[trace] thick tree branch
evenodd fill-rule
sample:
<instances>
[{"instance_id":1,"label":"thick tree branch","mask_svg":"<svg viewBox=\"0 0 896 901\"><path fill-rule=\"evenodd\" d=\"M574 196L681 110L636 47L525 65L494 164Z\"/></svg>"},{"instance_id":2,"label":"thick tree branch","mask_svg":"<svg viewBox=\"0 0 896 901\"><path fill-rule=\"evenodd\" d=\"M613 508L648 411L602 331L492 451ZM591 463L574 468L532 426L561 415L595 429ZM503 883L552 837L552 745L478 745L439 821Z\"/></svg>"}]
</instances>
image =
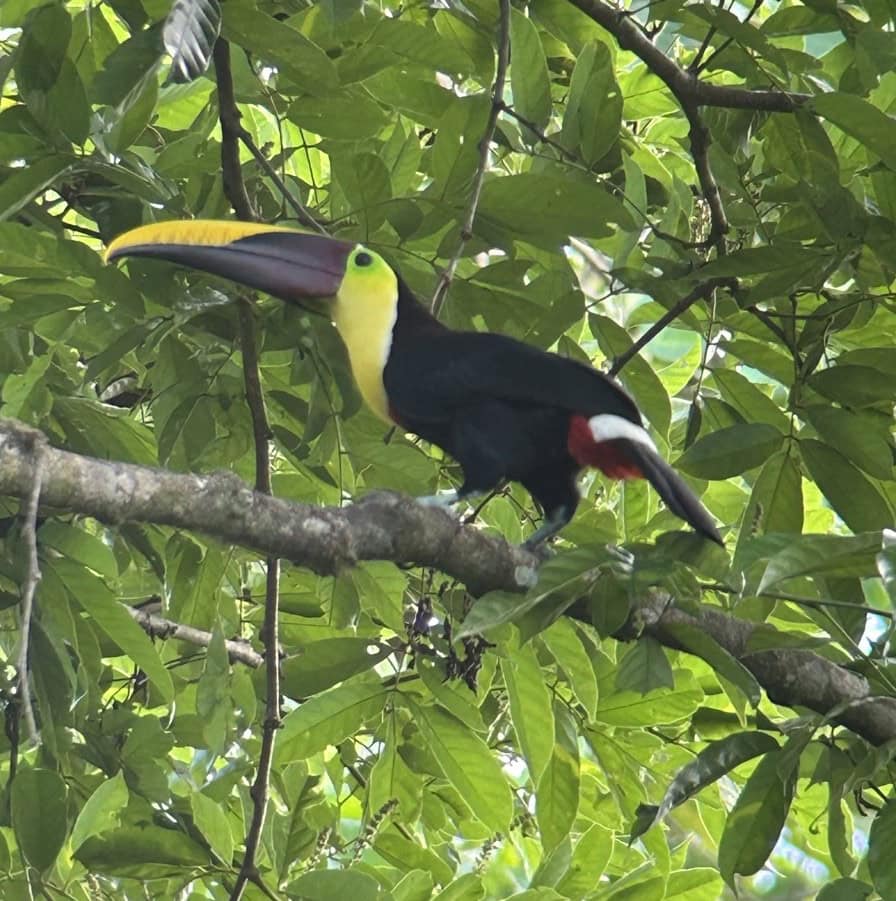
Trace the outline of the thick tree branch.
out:
<instances>
[{"instance_id":1,"label":"thick tree branch","mask_svg":"<svg viewBox=\"0 0 896 901\"><path fill-rule=\"evenodd\" d=\"M872 696L867 682L863 677L844 668L811 651L791 648L751 651L749 645L754 634L761 631L768 634L770 627L736 618L718 609L703 605L695 615L673 606L671 597L663 592L656 592L639 600L632 622L637 621L645 634L649 634L666 646L692 652L679 638L675 627L695 628L709 635L752 673L774 703L790 707L804 707L832 718L876 745L896 738L896 699ZM637 637L631 630L628 637Z\"/></svg>"},{"instance_id":2,"label":"thick tree branch","mask_svg":"<svg viewBox=\"0 0 896 901\"><path fill-rule=\"evenodd\" d=\"M80 512L112 525L128 521L153 523L196 531L270 555L292 560L320 574L334 574L364 560L387 560L435 567L463 581L474 594L508 586L525 587L532 583L537 557L463 525L444 511L423 507L407 497L388 493L375 493L344 509L293 503L259 494L229 471L203 475L175 473L150 467L105 461L48 447L45 452L41 504ZM32 485L32 444L41 433L14 420L0 418L0 493L25 498Z\"/></svg>"},{"instance_id":3,"label":"thick tree branch","mask_svg":"<svg viewBox=\"0 0 896 901\"><path fill-rule=\"evenodd\" d=\"M460 580L474 594L496 589L519 592L532 583L538 560L526 551L460 523L442 510L422 507L410 498L377 492L344 510L288 502L256 493L232 474L193 475L95 459L48 447L44 451L40 503L95 517L109 524L136 521L190 529L270 555L284 556L319 573L334 573L363 560L384 560L435 567ZM769 629L704 605L697 616L671 606L669 596L655 592L637 600L631 621L669 647L682 648L674 626L684 623L703 630L751 671L771 699L781 705L808 708L836 720L873 743L896 739L896 700L874 697L865 679L812 652L793 649L749 651L749 639L759 629ZM32 487L34 444L40 433L14 420L0 419L0 493L26 499ZM585 609L573 613L588 622L590 615ZM630 629L619 638L632 638L639 634Z\"/></svg>"}]
</instances>

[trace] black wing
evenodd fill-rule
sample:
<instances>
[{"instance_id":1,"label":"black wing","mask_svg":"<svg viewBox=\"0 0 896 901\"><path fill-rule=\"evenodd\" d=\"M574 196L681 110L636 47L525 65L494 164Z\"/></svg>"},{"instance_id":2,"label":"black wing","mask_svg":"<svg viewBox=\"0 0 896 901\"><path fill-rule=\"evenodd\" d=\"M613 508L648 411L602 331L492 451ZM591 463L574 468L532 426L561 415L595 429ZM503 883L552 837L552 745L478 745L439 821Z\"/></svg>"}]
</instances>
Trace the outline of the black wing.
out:
<instances>
[{"instance_id":1,"label":"black wing","mask_svg":"<svg viewBox=\"0 0 896 901\"><path fill-rule=\"evenodd\" d=\"M507 336L497 334L441 330L404 336L397 332L384 373L384 383L389 402L398 418L404 422L438 422L452 417L456 410L490 400L498 400L564 409L588 417L600 414L613 414L641 425L641 417L633 400L622 387L595 369L570 359L546 352Z\"/></svg>"}]
</instances>

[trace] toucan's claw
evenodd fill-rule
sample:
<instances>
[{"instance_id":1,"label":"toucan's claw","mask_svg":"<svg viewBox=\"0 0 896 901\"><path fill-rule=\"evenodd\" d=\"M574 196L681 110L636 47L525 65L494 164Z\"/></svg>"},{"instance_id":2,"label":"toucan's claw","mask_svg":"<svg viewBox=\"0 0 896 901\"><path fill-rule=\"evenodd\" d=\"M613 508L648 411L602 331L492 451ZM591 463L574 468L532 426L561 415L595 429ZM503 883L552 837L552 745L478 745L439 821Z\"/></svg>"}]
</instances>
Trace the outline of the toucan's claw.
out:
<instances>
[{"instance_id":1,"label":"toucan's claw","mask_svg":"<svg viewBox=\"0 0 896 901\"><path fill-rule=\"evenodd\" d=\"M456 490L450 490L437 494L415 498L421 506L428 507L433 507L441 509L448 509L458 502L461 498Z\"/></svg>"}]
</instances>

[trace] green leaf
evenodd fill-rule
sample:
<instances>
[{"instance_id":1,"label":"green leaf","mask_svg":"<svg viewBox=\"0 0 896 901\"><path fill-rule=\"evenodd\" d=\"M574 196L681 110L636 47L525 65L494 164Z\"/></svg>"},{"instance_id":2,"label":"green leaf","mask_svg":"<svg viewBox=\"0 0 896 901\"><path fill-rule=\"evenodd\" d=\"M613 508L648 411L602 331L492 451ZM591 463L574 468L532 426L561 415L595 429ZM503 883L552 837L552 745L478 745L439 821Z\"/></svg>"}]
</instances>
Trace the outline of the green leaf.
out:
<instances>
[{"instance_id":1,"label":"green leaf","mask_svg":"<svg viewBox=\"0 0 896 901\"><path fill-rule=\"evenodd\" d=\"M813 439L800 440L800 449L807 468L820 489L836 512L853 532L862 532L885 528L893 524L894 515L890 506L882 493L863 473L834 448Z\"/></svg>"},{"instance_id":2,"label":"green leaf","mask_svg":"<svg viewBox=\"0 0 896 901\"><path fill-rule=\"evenodd\" d=\"M728 885L733 887L735 874L752 875L764 865L777 841L789 810L796 784L798 758L786 756L789 750L785 747L765 754L743 788L734 807L728 816L719 845L718 858L720 873Z\"/></svg>"},{"instance_id":3,"label":"green leaf","mask_svg":"<svg viewBox=\"0 0 896 901\"><path fill-rule=\"evenodd\" d=\"M389 120L382 108L368 95L359 89L350 89L341 94L329 95L324 98L308 96L303 97L291 104L287 111L288 118L299 125L323 137L345 140L357 140L375 135L386 125Z\"/></svg>"},{"instance_id":4,"label":"green leaf","mask_svg":"<svg viewBox=\"0 0 896 901\"><path fill-rule=\"evenodd\" d=\"M193 792L190 796L190 803L195 825L222 863L228 865L232 862L234 847L234 841L226 811L215 801L210 797L202 792Z\"/></svg>"},{"instance_id":5,"label":"green leaf","mask_svg":"<svg viewBox=\"0 0 896 901\"><path fill-rule=\"evenodd\" d=\"M511 83L514 109L543 130L547 125L552 108L549 72L542 43L536 27L528 16L514 8L511 12L510 30L511 46Z\"/></svg>"},{"instance_id":6,"label":"green leaf","mask_svg":"<svg viewBox=\"0 0 896 901\"><path fill-rule=\"evenodd\" d=\"M687 867L689 868L674 871L670 873L666 886L665 901L674 901L678 899L682 901L716 901L720 896L722 885L718 871L709 867Z\"/></svg>"},{"instance_id":7,"label":"green leaf","mask_svg":"<svg viewBox=\"0 0 896 901\"><path fill-rule=\"evenodd\" d=\"M338 85L338 77L334 63L323 50L298 30L259 11L245 6L224 3L222 8L223 14L223 33L227 39L256 54L262 59L276 65L280 72L313 96L323 96Z\"/></svg>"},{"instance_id":8,"label":"green leaf","mask_svg":"<svg viewBox=\"0 0 896 901\"><path fill-rule=\"evenodd\" d=\"M789 423L788 418L775 402L756 385L739 372L731 369L714 369L712 375L712 380L719 388L722 398L739 413L746 423L766 423L773 426L781 433L789 432Z\"/></svg>"},{"instance_id":9,"label":"green leaf","mask_svg":"<svg viewBox=\"0 0 896 901\"><path fill-rule=\"evenodd\" d=\"M304 759L324 749L328 746L337 744L358 730L362 723L380 714L386 702L389 691L376 676L363 675L311 698L286 716L277 740L276 759L281 762Z\"/></svg>"},{"instance_id":10,"label":"green leaf","mask_svg":"<svg viewBox=\"0 0 896 901\"><path fill-rule=\"evenodd\" d=\"M802 576L835 576L844 577L853 576L864 577L874 572L875 556L881 548L881 536L877 532L854 536L816 535L796 536L781 550L770 556L757 592L761 593L785 580Z\"/></svg>"},{"instance_id":11,"label":"green leaf","mask_svg":"<svg viewBox=\"0 0 896 901\"><path fill-rule=\"evenodd\" d=\"M740 732L717 741L710 742L695 757L678 772L666 791L659 807L640 806L636 822L630 830L631 840L637 838L656 822L662 821L671 810L683 803L746 761L762 754L768 754L779 747L776 741L768 734L756 732Z\"/></svg>"},{"instance_id":12,"label":"green leaf","mask_svg":"<svg viewBox=\"0 0 896 901\"><path fill-rule=\"evenodd\" d=\"M378 901L380 894L379 885L373 877L365 873L352 870L329 870L321 869L306 873L288 885L286 890L290 897L302 898L311 901L331 901L335 898L350 898L354 901Z\"/></svg>"},{"instance_id":13,"label":"green leaf","mask_svg":"<svg viewBox=\"0 0 896 901\"><path fill-rule=\"evenodd\" d=\"M16 774L12 784L10 807L12 825L19 847L29 864L39 871L47 870L54 862L65 841L67 830L67 791L65 782L57 772L44 769L27 769L21 768Z\"/></svg>"},{"instance_id":14,"label":"green leaf","mask_svg":"<svg viewBox=\"0 0 896 901\"><path fill-rule=\"evenodd\" d=\"M129 793L122 771L101 783L84 804L80 811L73 827L70 840L72 851L75 852L88 839L120 826L120 817L129 800Z\"/></svg>"},{"instance_id":15,"label":"green leaf","mask_svg":"<svg viewBox=\"0 0 896 901\"><path fill-rule=\"evenodd\" d=\"M70 525L59 520L50 519L40 527L38 534L40 545L52 548L76 562L88 567L107 579L115 579L119 576L118 564L111 548L99 537L88 532L84 525L78 526Z\"/></svg>"},{"instance_id":16,"label":"green leaf","mask_svg":"<svg viewBox=\"0 0 896 901\"><path fill-rule=\"evenodd\" d=\"M674 677L663 647L654 638L644 635L627 650L617 670L615 686L617 691L630 691L645 695L654 689L674 687Z\"/></svg>"},{"instance_id":17,"label":"green leaf","mask_svg":"<svg viewBox=\"0 0 896 901\"><path fill-rule=\"evenodd\" d=\"M896 802L891 800L887 802L877 814L871 825L869 837L868 865L875 888L883 899L896 896L896 870L893 866L893 849L896 845Z\"/></svg>"},{"instance_id":18,"label":"green leaf","mask_svg":"<svg viewBox=\"0 0 896 901\"><path fill-rule=\"evenodd\" d=\"M893 454L889 439L889 423L867 413L855 412L828 405L813 405L805 408L803 412L824 441L871 476L878 479L891 479L893 475Z\"/></svg>"},{"instance_id":19,"label":"green leaf","mask_svg":"<svg viewBox=\"0 0 896 901\"><path fill-rule=\"evenodd\" d=\"M678 722L686 718L695 711L703 699L703 693L694 681L681 679L676 677L677 688L673 689L657 689L644 696L630 691L609 694L601 693L595 720L608 724L628 728Z\"/></svg>"},{"instance_id":20,"label":"green leaf","mask_svg":"<svg viewBox=\"0 0 896 901\"><path fill-rule=\"evenodd\" d=\"M739 475L764 463L784 443L785 437L777 428L765 423L745 423L727 427L704 436L691 445L676 462L675 466L699 478L719 480Z\"/></svg>"},{"instance_id":21,"label":"green leaf","mask_svg":"<svg viewBox=\"0 0 896 901\"><path fill-rule=\"evenodd\" d=\"M111 876L130 877L139 879L160 878L167 874L175 876L196 867L206 866L210 863L209 856L201 846L180 831L153 825L127 826L87 839L74 854L75 858L91 871Z\"/></svg>"},{"instance_id":22,"label":"green leaf","mask_svg":"<svg viewBox=\"0 0 896 901\"><path fill-rule=\"evenodd\" d=\"M501 661L501 670L508 693L512 723L529 770L529 775L533 784L537 784L551 756L554 745L553 715L550 694L544 680L544 675L531 645L527 644L513 651Z\"/></svg>"},{"instance_id":23,"label":"green leaf","mask_svg":"<svg viewBox=\"0 0 896 901\"><path fill-rule=\"evenodd\" d=\"M851 93L833 91L819 94L812 98L810 106L816 113L837 126L882 160L891 169L896 171L896 121L891 117L868 101Z\"/></svg>"},{"instance_id":24,"label":"green leaf","mask_svg":"<svg viewBox=\"0 0 896 901\"><path fill-rule=\"evenodd\" d=\"M785 448L767 460L755 481L742 521L741 541L753 534L784 532L801 533L803 526L803 509L802 478L799 467L789 448Z\"/></svg>"},{"instance_id":25,"label":"green leaf","mask_svg":"<svg viewBox=\"0 0 896 901\"><path fill-rule=\"evenodd\" d=\"M623 96L616 81L613 58L607 46L603 42L595 41L587 44L576 59L564 114L561 135L564 146L570 149L579 148L585 162L593 166L604 157L618 140L620 131L623 105Z\"/></svg>"},{"instance_id":26,"label":"green leaf","mask_svg":"<svg viewBox=\"0 0 896 901\"><path fill-rule=\"evenodd\" d=\"M859 408L874 405L884 401L891 401L896 395L896 383L890 378L881 378L880 371L870 366L841 362L813 373L806 382L807 386L832 400L853 408Z\"/></svg>"},{"instance_id":27,"label":"green leaf","mask_svg":"<svg viewBox=\"0 0 896 901\"><path fill-rule=\"evenodd\" d=\"M823 887L816 897L816 901L865 901L871 895L874 890L873 886L865 882L852 878L845 877L831 881Z\"/></svg>"},{"instance_id":28,"label":"green leaf","mask_svg":"<svg viewBox=\"0 0 896 901\"><path fill-rule=\"evenodd\" d=\"M581 835L574 848L568 869L556 886L557 891L564 896L572 898L587 896L596 886L608 864L613 850L613 835L609 830L598 824L593 824Z\"/></svg>"},{"instance_id":29,"label":"green leaf","mask_svg":"<svg viewBox=\"0 0 896 901\"><path fill-rule=\"evenodd\" d=\"M168 704L174 699L174 687L169 672L160 659L157 648L101 579L67 559L51 559L45 565L54 570L73 598L88 614L96 625L126 654L143 670Z\"/></svg>"},{"instance_id":30,"label":"green leaf","mask_svg":"<svg viewBox=\"0 0 896 901\"><path fill-rule=\"evenodd\" d=\"M578 809L580 790L580 768L576 726L570 714L564 707L557 705L553 719L555 729L553 749L547 764L537 784L535 807L536 816L545 849L552 850L568 837L575 821Z\"/></svg>"},{"instance_id":31,"label":"green leaf","mask_svg":"<svg viewBox=\"0 0 896 901\"><path fill-rule=\"evenodd\" d=\"M552 624L540 637L565 675L571 689L579 703L583 706L589 720L593 719L598 701L596 677L590 658L575 626L567 618L561 618Z\"/></svg>"},{"instance_id":32,"label":"green leaf","mask_svg":"<svg viewBox=\"0 0 896 901\"><path fill-rule=\"evenodd\" d=\"M445 775L477 818L492 831L503 831L507 829L512 815L512 799L509 785L500 764L483 740L471 732L458 720L437 708L411 704L414 720L427 743L437 755L438 762Z\"/></svg>"},{"instance_id":33,"label":"green leaf","mask_svg":"<svg viewBox=\"0 0 896 901\"><path fill-rule=\"evenodd\" d=\"M12 218L31 202L57 183L62 175L72 167L73 162L70 158L62 156L50 156L30 163L27 167L11 170L0 184L0 221Z\"/></svg>"},{"instance_id":34,"label":"green leaf","mask_svg":"<svg viewBox=\"0 0 896 901\"><path fill-rule=\"evenodd\" d=\"M371 669L379 662L393 653L391 648L374 640L362 638L343 637L324 639L310 643L301 654L288 657L283 661L281 669L282 691L289 696L298 699L314 695L353 676Z\"/></svg>"},{"instance_id":35,"label":"green leaf","mask_svg":"<svg viewBox=\"0 0 896 901\"><path fill-rule=\"evenodd\" d=\"M487 178L483 188L475 229L476 233L486 237L496 228L513 240L527 240L542 246L554 247L567 241L570 236L591 237L607 237L613 233L613 224L623 228L633 227L630 215L622 203L595 182L544 174L525 173L514 175ZM533 208L538 210L538 216L530 215Z\"/></svg>"},{"instance_id":36,"label":"green leaf","mask_svg":"<svg viewBox=\"0 0 896 901\"><path fill-rule=\"evenodd\" d=\"M668 624L668 630L685 650L700 657L708 663L717 674L738 688L755 708L761 700L761 688L753 674L735 657L719 644L709 632L685 622L673 622Z\"/></svg>"}]
</instances>

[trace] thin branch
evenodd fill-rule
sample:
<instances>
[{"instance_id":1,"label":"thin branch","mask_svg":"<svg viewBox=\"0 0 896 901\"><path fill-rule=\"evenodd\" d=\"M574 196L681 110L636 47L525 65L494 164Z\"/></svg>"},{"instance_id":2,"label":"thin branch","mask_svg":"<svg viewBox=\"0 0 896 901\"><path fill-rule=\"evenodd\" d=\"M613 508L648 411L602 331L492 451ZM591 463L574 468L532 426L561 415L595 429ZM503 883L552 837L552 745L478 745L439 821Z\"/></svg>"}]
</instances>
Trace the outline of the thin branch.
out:
<instances>
[{"instance_id":1,"label":"thin branch","mask_svg":"<svg viewBox=\"0 0 896 901\"><path fill-rule=\"evenodd\" d=\"M276 555L268 555L266 562L266 589L264 624L262 634L265 647L266 710L255 780L250 791L253 802L253 815L245 840L245 854L230 897L231 901L239 901L248 882L263 885L256 861L268 805L273 755L277 731L281 728L278 618L280 561ZM242 297L239 302L240 336L246 397L252 421L256 470L255 488L260 494L272 496L270 442L271 433L261 381L257 333L252 306L248 299ZM236 106L230 68L229 45L220 39L215 46L216 73L222 134L222 162L225 173L224 190L240 219L254 221L255 216L248 198L239 163L239 141L246 132L239 123L239 112Z\"/></svg>"},{"instance_id":2,"label":"thin branch","mask_svg":"<svg viewBox=\"0 0 896 901\"><path fill-rule=\"evenodd\" d=\"M45 439L37 432L32 449L33 459L32 482L25 506L22 533L28 556L27 569L21 602L21 622L20 643L17 661L19 687L21 695L21 704L29 739L33 743L37 743L39 736L32 703L29 666L30 639L35 593L41 578L37 542L37 516L42 485Z\"/></svg>"},{"instance_id":3,"label":"thin branch","mask_svg":"<svg viewBox=\"0 0 896 901\"><path fill-rule=\"evenodd\" d=\"M703 71L707 69L715 58L723 52L735 39L729 36L713 51L705 61L692 68L698 71ZM761 7L763 0L755 0L752 6L741 23L746 25Z\"/></svg>"},{"instance_id":4,"label":"thin branch","mask_svg":"<svg viewBox=\"0 0 896 901\"><path fill-rule=\"evenodd\" d=\"M679 301L652 325L624 352L615 358L608 372L612 376L617 375L625 365L676 319L687 311L698 300L708 300L716 288L732 284L731 280L726 278L718 278L699 284Z\"/></svg>"},{"instance_id":5,"label":"thin branch","mask_svg":"<svg viewBox=\"0 0 896 901\"><path fill-rule=\"evenodd\" d=\"M479 162L474 178L467 210L460 232L460 239L454 254L439 279L431 301L431 310L437 317L441 311L461 257L468 241L472 238L475 219L487 169L491 143L494 137L498 119L503 106L503 96L510 51L510 0L500 0L500 12L497 65L490 110L485 130L479 144Z\"/></svg>"},{"instance_id":6,"label":"thin branch","mask_svg":"<svg viewBox=\"0 0 896 901\"><path fill-rule=\"evenodd\" d=\"M147 634L158 639L177 639L201 647L209 647L213 638L212 633L170 620L139 608L123 605L128 612ZM225 645L231 662L238 662L253 668L258 668L264 664L264 657L255 651L247 641L237 640L226 640Z\"/></svg>"},{"instance_id":7,"label":"thin branch","mask_svg":"<svg viewBox=\"0 0 896 901\"><path fill-rule=\"evenodd\" d=\"M222 177L224 193L231 203L238 218L244 221L255 221L257 216L249 198L242 175L239 157L239 144L240 132L244 130L241 124L241 115L236 104L232 75L229 44L224 38L217 38L213 50L218 96L218 109L222 135L221 153L222 165Z\"/></svg>"},{"instance_id":8,"label":"thin branch","mask_svg":"<svg viewBox=\"0 0 896 901\"><path fill-rule=\"evenodd\" d=\"M732 109L792 113L810 100L812 95L776 90L757 90L725 85L716 85L702 80L673 61L640 30L627 12L612 6L604 0L570 0L574 5L613 35L621 47L635 54L664 82L679 100L687 100L697 105Z\"/></svg>"},{"instance_id":9,"label":"thin branch","mask_svg":"<svg viewBox=\"0 0 896 901\"><path fill-rule=\"evenodd\" d=\"M241 175L237 180L236 171L239 167L238 151L236 141L241 142L250 152L262 170L273 182L300 222L324 234L324 229L302 203L292 195L284 181L256 145L250 133L241 125L241 115L236 104L231 73L229 45L225 39L219 37L213 51L218 91L219 117L222 128L222 158L225 189L237 214L241 218L254 221L255 216L251 209L244 187L240 191Z\"/></svg>"},{"instance_id":10,"label":"thin branch","mask_svg":"<svg viewBox=\"0 0 896 901\"><path fill-rule=\"evenodd\" d=\"M695 168L701 191L709 208L710 218L710 230L705 243L709 246L717 246L720 252L724 252L723 238L729 229L729 223L722 202L720 191L709 161L709 150L711 143L709 131L702 119L696 104L679 98L690 126L689 137Z\"/></svg>"}]
</instances>

